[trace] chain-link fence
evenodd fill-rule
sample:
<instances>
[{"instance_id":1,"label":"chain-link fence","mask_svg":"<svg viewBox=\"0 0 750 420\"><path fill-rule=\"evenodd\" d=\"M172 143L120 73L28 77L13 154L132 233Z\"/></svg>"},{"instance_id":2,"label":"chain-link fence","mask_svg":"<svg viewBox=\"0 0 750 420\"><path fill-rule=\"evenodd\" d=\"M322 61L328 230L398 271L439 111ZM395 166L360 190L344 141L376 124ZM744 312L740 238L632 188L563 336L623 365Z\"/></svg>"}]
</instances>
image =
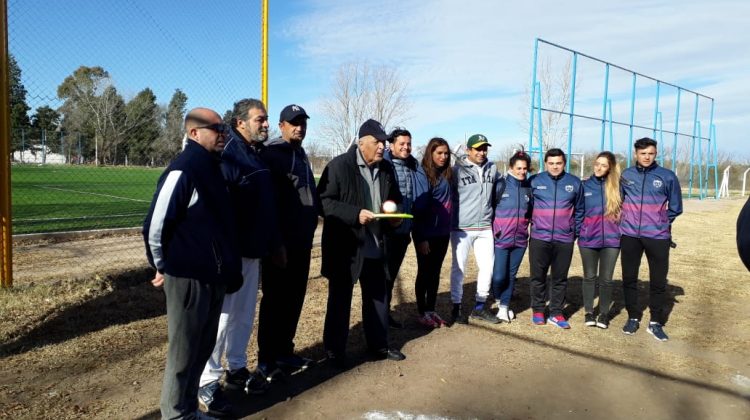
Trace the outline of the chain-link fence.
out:
<instances>
[{"instance_id":1,"label":"chain-link fence","mask_svg":"<svg viewBox=\"0 0 750 420\"><path fill-rule=\"evenodd\" d=\"M114 2L25 0L7 0L10 78L11 137L10 144L12 219L14 239L14 279L20 280L44 277L78 277L99 271L145 264L145 257L138 231L145 216L159 176L165 166L181 149L183 116L188 109L199 106L211 108L224 115L238 98L261 96L261 49L262 6L260 0L174 1L127 0Z\"/></svg>"}]
</instances>

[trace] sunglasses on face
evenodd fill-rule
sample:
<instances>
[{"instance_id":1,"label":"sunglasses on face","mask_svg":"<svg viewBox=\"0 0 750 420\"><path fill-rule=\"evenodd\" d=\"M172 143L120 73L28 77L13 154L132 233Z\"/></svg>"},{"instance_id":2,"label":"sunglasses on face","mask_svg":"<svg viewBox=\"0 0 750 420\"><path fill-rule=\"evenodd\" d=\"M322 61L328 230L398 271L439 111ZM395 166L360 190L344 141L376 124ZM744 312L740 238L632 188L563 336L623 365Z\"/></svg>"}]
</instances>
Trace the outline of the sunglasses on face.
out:
<instances>
[{"instance_id":1,"label":"sunglasses on face","mask_svg":"<svg viewBox=\"0 0 750 420\"><path fill-rule=\"evenodd\" d=\"M202 126L194 127L197 129L208 129L213 131L219 134L228 134L229 132L229 128L226 124L220 123L213 123L215 124L210 124Z\"/></svg>"}]
</instances>

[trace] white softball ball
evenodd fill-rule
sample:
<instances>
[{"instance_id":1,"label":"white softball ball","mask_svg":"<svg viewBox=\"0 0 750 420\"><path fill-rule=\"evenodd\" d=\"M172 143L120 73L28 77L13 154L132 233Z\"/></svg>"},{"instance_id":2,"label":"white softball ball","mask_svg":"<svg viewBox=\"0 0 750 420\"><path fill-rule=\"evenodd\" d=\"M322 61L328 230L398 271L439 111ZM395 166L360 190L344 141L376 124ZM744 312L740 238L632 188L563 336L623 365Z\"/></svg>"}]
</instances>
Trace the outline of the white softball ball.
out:
<instances>
[{"instance_id":1,"label":"white softball ball","mask_svg":"<svg viewBox=\"0 0 750 420\"><path fill-rule=\"evenodd\" d=\"M397 206L395 202L391 200L388 200L383 203L382 208L384 213L395 213L397 210Z\"/></svg>"}]
</instances>

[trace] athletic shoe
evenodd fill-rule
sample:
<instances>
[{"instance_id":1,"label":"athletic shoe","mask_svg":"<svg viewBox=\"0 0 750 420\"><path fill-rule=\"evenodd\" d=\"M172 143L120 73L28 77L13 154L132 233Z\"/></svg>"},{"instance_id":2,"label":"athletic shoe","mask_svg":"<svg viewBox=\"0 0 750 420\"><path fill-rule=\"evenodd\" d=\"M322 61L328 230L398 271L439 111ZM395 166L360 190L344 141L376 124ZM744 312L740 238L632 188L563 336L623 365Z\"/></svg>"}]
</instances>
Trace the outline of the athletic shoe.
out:
<instances>
[{"instance_id":1,"label":"athletic shoe","mask_svg":"<svg viewBox=\"0 0 750 420\"><path fill-rule=\"evenodd\" d=\"M242 367L242 368L234 370L229 370L225 371L223 376L221 380L224 390L243 390L248 379L252 375L246 367Z\"/></svg>"},{"instance_id":2,"label":"athletic shoe","mask_svg":"<svg viewBox=\"0 0 750 420\"><path fill-rule=\"evenodd\" d=\"M570 325L563 315L557 315L553 316L552 316L547 319L547 322L553 325L556 325L561 328L566 329L570 329Z\"/></svg>"},{"instance_id":3,"label":"athletic shoe","mask_svg":"<svg viewBox=\"0 0 750 420\"><path fill-rule=\"evenodd\" d=\"M406 359L406 357L403 353L398 350L394 348L381 348L383 349L371 350L368 352L373 360L382 360L401 361Z\"/></svg>"},{"instance_id":4,"label":"athletic shoe","mask_svg":"<svg viewBox=\"0 0 750 420\"><path fill-rule=\"evenodd\" d=\"M480 309L474 309L471 314L471 318L476 319L494 324L500 323L500 320L490 311L484 307Z\"/></svg>"},{"instance_id":5,"label":"athletic shoe","mask_svg":"<svg viewBox=\"0 0 750 420\"><path fill-rule=\"evenodd\" d=\"M456 323L461 324L468 324L468 318L464 315L460 304L453 304L451 315L451 325Z\"/></svg>"},{"instance_id":6,"label":"athletic shoe","mask_svg":"<svg viewBox=\"0 0 750 420\"><path fill-rule=\"evenodd\" d=\"M231 414L232 408L231 404L226 399L220 386L219 381L213 381L199 388L198 393L198 402L200 410L212 416L226 416Z\"/></svg>"},{"instance_id":7,"label":"athletic shoe","mask_svg":"<svg viewBox=\"0 0 750 420\"><path fill-rule=\"evenodd\" d=\"M545 317L544 313L540 312L534 312L532 316L532 323L536 325L544 325L546 324Z\"/></svg>"},{"instance_id":8,"label":"athletic shoe","mask_svg":"<svg viewBox=\"0 0 750 420\"><path fill-rule=\"evenodd\" d=\"M595 317L593 313L586 313L585 316L585 325L588 326L592 327L596 326L596 321Z\"/></svg>"},{"instance_id":9,"label":"athletic shoe","mask_svg":"<svg viewBox=\"0 0 750 420\"><path fill-rule=\"evenodd\" d=\"M607 329L609 325L609 318L608 316L604 314L600 314L596 322L596 327L603 329Z\"/></svg>"},{"instance_id":10,"label":"athletic shoe","mask_svg":"<svg viewBox=\"0 0 750 420\"><path fill-rule=\"evenodd\" d=\"M308 368L313 364L313 360L306 358L293 354L281 357L276 360L276 363L281 370L286 370L294 372L304 370Z\"/></svg>"},{"instance_id":11,"label":"athletic shoe","mask_svg":"<svg viewBox=\"0 0 750 420\"><path fill-rule=\"evenodd\" d=\"M507 306L499 306L498 312L496 316L500 321L509 323L511 322L511 318L510 314L513 312L509 310Z\"/></svg>"},{"instance_id":12,"label":"athletic shoe","mask_svg":"<svg viewBox=\"0 0 750 420\"><path fill-rule=\"evenodd\" d=\"M632 335L636 333L636 332L639 328L640 324L638 319L634 319L630 318L622 328L622 332L627 335Z\"/></svg>"},{"instance_id":13,"label":"athletic shoe","mask_svg":"<svg viewBox=\"0 0 750 420\"><path fill-rule=\"evenodd\" d=\"M513 310L509 309L508 310L508 318L512 320L516 318L516 316Z\"/></svg>"},{"instance_id":14,"label":"athletic shoe","mask_svg":"<svg viewBox=\"0 0 750 420\"><path fill-rule=\"evenodd\" d=\"M664 331L662 325L656 322L650 322L647 330L656 340L661 341L666 341L669 339L667 335Z\"/></svg>"},{"instance_id":15,"label":"athletic shoe","mask_svg":"<svg viewBox=\"0 0 750 420\"><path fill-rule=\"evenodd\" d=\"M434 322L438 324L438 327L443 327L448 325L446 321L441 318L436 312L433 311L425 313L427 314L431 317Z\"/></svg>"},{"instance_id":16,"label":"athletic shoe","mask_svg":"<svg viewBox=\"0 0 750 420\"><path fill-rule=\"evenodd\" d=\"M425 314L418 317L418 322L422 325L431 329L438 328L441 326L427 313L425 313Z\"/></svg>"}]
</instances>

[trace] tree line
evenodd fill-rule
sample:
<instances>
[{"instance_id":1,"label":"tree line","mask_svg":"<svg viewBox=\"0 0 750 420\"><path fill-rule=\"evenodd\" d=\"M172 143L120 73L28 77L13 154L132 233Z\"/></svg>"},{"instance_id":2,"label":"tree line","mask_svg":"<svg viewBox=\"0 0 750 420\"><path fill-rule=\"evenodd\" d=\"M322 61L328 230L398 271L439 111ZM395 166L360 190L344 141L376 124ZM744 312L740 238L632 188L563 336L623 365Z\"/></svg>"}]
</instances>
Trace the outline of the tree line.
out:
<instances>
[{"instance_id":1,"label":"tree line","mask_svg":"<svg viewBox=\"0 0 750 420\"><path fill-rule=\"evenodd\" d=\"M47 105L40 106L29 117L30 108L27 103L27 91L21 80L22 73L14 56L9 55L9 67L11 126L11 156L18 151L33 151L45 146L49 152L67 153L68 163L77 162L106 164L166 165L181 149L182 125L188 97L182 90L177 88L166 106L157 104L154 92L149 88L144 88L127 102L117 90L108 71L99 66L90 67L81 66L63 80L57 89L57 96L63 103L57 110Z\"/></svg>"}]
</instances>

